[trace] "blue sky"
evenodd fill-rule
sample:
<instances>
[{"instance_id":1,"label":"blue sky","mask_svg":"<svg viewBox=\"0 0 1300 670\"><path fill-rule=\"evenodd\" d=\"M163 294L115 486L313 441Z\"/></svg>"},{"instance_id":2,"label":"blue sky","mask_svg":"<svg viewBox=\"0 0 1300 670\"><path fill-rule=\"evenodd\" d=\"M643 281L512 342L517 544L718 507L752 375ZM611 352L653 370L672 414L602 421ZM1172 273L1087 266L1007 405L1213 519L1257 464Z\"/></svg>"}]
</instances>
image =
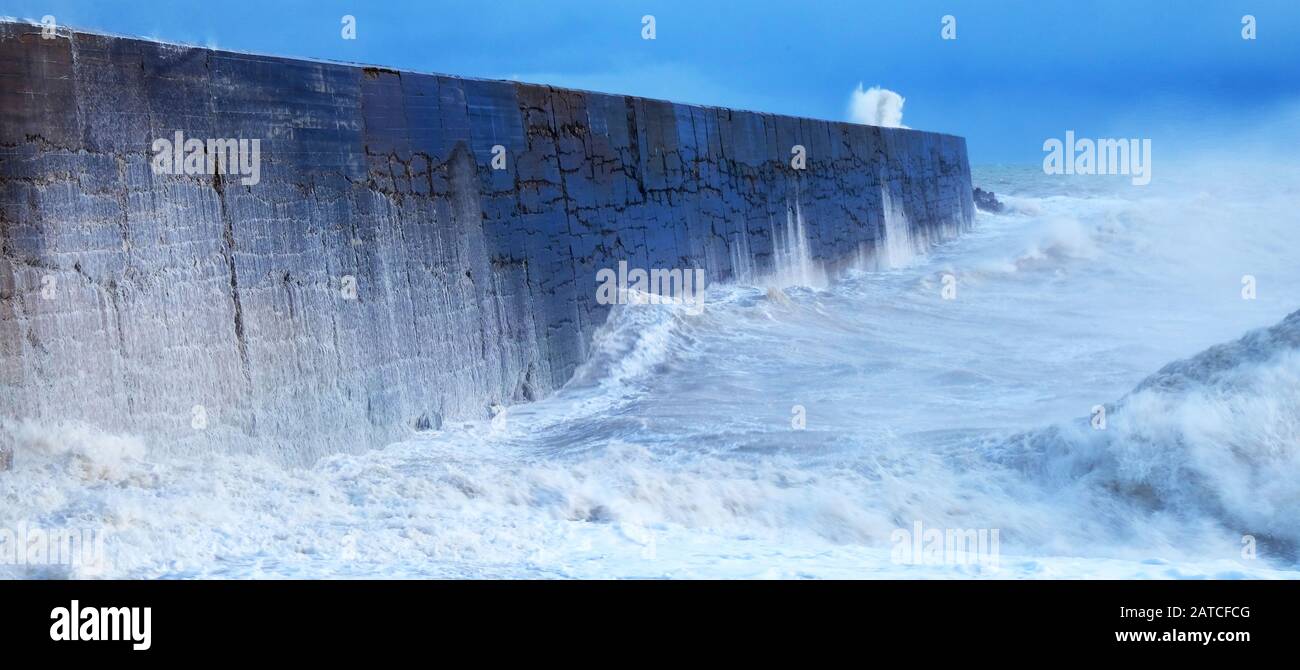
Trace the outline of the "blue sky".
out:
<instances>
[{"instance_id":1,"label":"blue sky","mask_svg":"<svg viewBox=\"0 0 1300 670\"><path fill-rule=\"evenodd\" d=\"M1088 137L1153 137L1157 146L1219 145L1250 129L1296 117L1300 104L1300 0L1206 0L1185 2L1005 0L688 0L230 0L210 1L0 0L0 15L37 19L49 13L62 25L271 54L361 62L404 69L493 78L511 78L604 91L832 119L846 119L849 97L859 82L895 90L905 97L904 125L966 136L974 163L1040 162L1043 140L1071 130ZM357 16L357 40L340 39L340 16ZM957 40L940 39L941 19L947 13L957 18ZM1241 39L1241 16L1257 17L1258 40ZM641 16L655 15L657 40L641 39Z\"/></svg>"}]
</instances>

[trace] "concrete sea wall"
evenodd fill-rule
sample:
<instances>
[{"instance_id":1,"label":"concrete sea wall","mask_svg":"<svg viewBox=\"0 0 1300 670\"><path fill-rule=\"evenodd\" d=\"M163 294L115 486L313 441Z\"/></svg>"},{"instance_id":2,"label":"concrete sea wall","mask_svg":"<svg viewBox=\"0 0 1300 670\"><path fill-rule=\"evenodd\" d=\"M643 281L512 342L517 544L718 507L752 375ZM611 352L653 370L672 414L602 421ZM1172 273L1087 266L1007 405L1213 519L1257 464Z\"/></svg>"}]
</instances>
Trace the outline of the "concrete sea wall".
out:
<instances>
[{"instance_id":1,"label":"concrete sea wall","mask_svg":"<svg viewBox=\"0 0 1300 670\"><path fill-rule=\"evenodd\" d=\"M218 51L67 31L43 40L39 26L0 22L0 424L84 422L101 430L143 437L153 449L253 451L300 463L331 452L372 447L449 419L485 417L490 407L541 398L569 380L610 309L596 300L596 272L624 261L639 268L703 268L711 283L772 272L794 254L833 269L905 239L920 246L970 226L974 211L965 142L961 137L689 105L502 81L486 81ZM257 184L232 174L155 173L155 142L179 131L187 138L257 139L261 150ZM795 144L806 151L806 168L791 167Z\"/></svg>"}]
</instances>

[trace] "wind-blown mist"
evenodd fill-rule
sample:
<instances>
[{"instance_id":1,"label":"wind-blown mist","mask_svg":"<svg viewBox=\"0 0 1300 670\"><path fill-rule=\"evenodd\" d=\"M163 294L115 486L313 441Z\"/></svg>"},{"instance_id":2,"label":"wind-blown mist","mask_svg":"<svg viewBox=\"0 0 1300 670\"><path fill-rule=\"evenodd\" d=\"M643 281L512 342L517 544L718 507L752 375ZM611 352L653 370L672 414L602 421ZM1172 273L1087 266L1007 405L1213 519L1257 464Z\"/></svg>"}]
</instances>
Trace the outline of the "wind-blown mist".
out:
<instances>
[{"instance_id":1,"label":"wind-blown mist","mask_svg":"<svg viewBox=\"0 0 1300 670\"><path fill-rule=\"evenodd\" d=\"M904 98L896 92L876 86L865 90L860 82L851 96L849 106L849 119L855 123L885 127L907 127L902 125Z\"/></svg>"},{"instance_id":2,"label":"wind-blown mist","mask_svg":"<svg viewBox=\"0 0 1300 670\"><path fill-rule=\"evenodd\" d=\"M1009 212L979 217L974 232L924 253L914 241L839 277L800 271L711 288L703 314L673 304L620 306L593 342L589 361L559 394L510 409L498 421L454 423L410 441L296 470L248 456L178 457L127 436L106 436L79 426L15 426L18 468L0 479L0 524L104 529L109 576L867 577L894 576L1105 577L1295 576L1300 486L1300 327L1293 287L1300 285L1295 168L1256 166L1254 173L1212 174L1163 166L1158 181L1138 189L1121 177L1063 178L1044 175L1037 167L976 170L976 183L999 192ZM918 522L930 528L999 530L999 567L895 562L891 535ZM56 570L0 565L0 575L62 575ZM1096 405L1108 408L1105 431L1088 422ZM1258 297L1243 300L1243 275L1254 278ZM1243 537L1255 543L1257 558L1243 557Z\"/></svg>"}]
</instances>

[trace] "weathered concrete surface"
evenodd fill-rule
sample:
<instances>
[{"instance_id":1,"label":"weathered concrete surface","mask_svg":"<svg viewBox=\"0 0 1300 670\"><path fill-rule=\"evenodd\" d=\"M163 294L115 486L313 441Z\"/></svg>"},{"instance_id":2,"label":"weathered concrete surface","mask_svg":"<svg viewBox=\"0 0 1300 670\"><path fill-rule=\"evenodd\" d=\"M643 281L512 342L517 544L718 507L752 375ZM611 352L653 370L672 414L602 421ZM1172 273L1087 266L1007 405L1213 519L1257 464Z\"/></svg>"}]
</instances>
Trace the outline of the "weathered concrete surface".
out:
<instances>
[{"instance_id":1,"label":"weathered concrete surface","mask_svg":"<svg viewBox=\"0 0 1300 670\"><path fill-rule=\"evenodd\" d=\"M705 268L711 282L773 268L789 211L801 211L811 256L834 265L880 245L890 211L903 216L915 240L932 240L969 226L974 212L965 141L953 136L804 119L498 81L483 81L224 52L79 33L41 40L38 26L0 23L0 420L84 421L106 430L143 436L156 449L257 450L300 463L333 451L367 448L448 418L482 418L492 404L534 400L566 382L609 310L595 301L596 271L624 260L639 268ZM233 177L154 175L150 145L179 131L192 138L260 138L261 182L247 187ZM807 169L790 169L791 146L807 147ZM492 146L507 149L507 170L491 169ZM345 275L357 278L357 300L347 300L340 289Z\"/></svg>"}]
</instances>

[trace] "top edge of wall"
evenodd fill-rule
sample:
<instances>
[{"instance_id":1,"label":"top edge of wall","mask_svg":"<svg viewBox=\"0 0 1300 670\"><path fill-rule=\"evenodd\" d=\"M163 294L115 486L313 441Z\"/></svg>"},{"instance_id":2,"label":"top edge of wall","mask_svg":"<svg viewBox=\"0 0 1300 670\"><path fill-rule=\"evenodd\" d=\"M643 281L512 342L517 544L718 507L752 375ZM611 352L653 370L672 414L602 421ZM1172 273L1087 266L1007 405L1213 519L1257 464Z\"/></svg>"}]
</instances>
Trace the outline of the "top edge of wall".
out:
<instances>
[{"instance_id":1,"label":"top edge of wall","mask_svg":"<svg viewBox=\"0 0 1300 670\"><path fill-rule=\"evenodd\" d=\"M363 70L375 70L388 73L451 78L472 81L503 83L519 86L530 86L554 90L617 97L698 108L736 111L766 116L791 118L844 126L860 126L870 128L877 128L883 132L915 133L961 139L965 138L954 134L910 128L874 126L846 121L798 116L773 112L695 103L685 103L662 99L628 94L557 86L509 79L497 79L409 69L402 69L376 64L308 57L285 56L252 51L225 49L134 35L119 34L97 29L88 29L59 25L56 29L58 37L71 40L79 35L102 37L159 45L180 49L193 49L286 62L307 62ZM0 15L0 30L12 27L41 29L41 24L37 21Z\"/></svg>"}]
</instances>

